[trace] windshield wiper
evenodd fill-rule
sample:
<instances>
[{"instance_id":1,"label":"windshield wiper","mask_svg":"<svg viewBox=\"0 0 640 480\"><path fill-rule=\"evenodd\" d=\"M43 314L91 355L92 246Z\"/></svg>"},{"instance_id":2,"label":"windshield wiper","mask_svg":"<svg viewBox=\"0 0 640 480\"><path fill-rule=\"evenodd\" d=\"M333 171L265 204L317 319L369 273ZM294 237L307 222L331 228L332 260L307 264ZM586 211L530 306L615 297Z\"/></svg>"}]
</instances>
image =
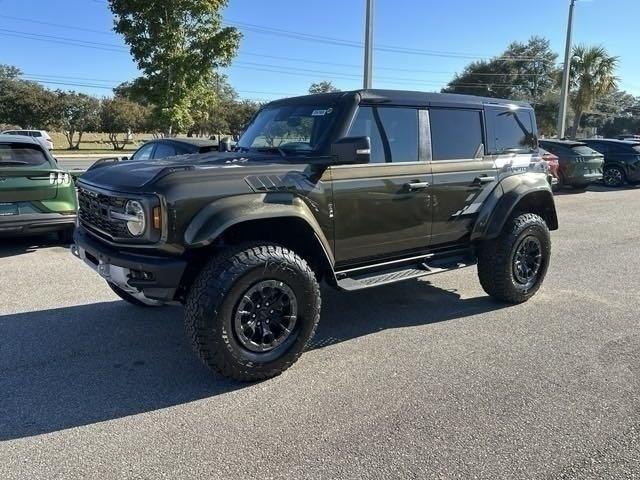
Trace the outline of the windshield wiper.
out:
<instances>
[{"instance_id":1,"label":"windshield wiper","mask_svg":"<svg viewBox=\"0 0 640 480\"><path fill-rule=\"evenodd\" d=\"M0 161L0 165L29 165L30 163L25 161L11 160L7 160L5 161Z\"/></svg>"}]
</instances>

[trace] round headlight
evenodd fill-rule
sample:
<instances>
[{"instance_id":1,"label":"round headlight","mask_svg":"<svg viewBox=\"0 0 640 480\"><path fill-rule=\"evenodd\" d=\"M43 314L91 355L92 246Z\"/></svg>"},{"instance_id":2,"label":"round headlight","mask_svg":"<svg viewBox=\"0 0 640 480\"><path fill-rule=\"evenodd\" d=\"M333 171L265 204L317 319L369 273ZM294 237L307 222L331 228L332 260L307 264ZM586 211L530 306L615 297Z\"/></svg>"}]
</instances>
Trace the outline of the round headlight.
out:
<instances>
[{"instance_id":1,"label":"round headlight","mask_svg":"<svg viewBox=\"0 0 640 480\"><path fill-rule=\"evenodd\" d=\"M135 200L129 200L125 206L125 212L128 216L135 217L128 220L126 224L128 231L134 236L141 236L145 232L146 222L144 209L141 203Z\"/></svg>"}]
</instances>

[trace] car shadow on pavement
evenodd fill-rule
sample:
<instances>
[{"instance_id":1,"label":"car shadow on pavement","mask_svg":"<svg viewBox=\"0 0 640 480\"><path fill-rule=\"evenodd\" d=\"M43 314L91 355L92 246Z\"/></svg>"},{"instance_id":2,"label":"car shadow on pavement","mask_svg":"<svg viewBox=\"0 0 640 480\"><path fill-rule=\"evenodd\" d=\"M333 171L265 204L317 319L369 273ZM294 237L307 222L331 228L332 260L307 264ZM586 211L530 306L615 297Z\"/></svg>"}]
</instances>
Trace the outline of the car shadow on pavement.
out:
<instances>
[{"instance_id":1,"label":"car shadow on pavement","mask_svg":"<svg viewBox=\"0 0 640 480\"><path fill-rule=\"evenodd\" d=\"M0 237L0 259L34 252L39 249L49 247L67 247L68 245L61 242L53 235L48 235L33 237L6 237L4 238Z\"/></svg>"},{"instance_id":2,"label":"car shadow on pavement","mask_svg":"<svg viewBox=\"0 0 640 480\"><path fill-rule=\"evenodd\" d=\"M210 373L191 352L183 332L183 312L180 307L148 308L133 307L122 301L116 301L0 316L0 441L22 438L115 419L203 399L250 386ZM324 289L324 309L319 329L308 349L316 349L387 329L422 325L469 316L505 307L485 297L462 299L454 292L438 289L423 281L414 281L348 294Z\"/></svg>"}]
</instances>

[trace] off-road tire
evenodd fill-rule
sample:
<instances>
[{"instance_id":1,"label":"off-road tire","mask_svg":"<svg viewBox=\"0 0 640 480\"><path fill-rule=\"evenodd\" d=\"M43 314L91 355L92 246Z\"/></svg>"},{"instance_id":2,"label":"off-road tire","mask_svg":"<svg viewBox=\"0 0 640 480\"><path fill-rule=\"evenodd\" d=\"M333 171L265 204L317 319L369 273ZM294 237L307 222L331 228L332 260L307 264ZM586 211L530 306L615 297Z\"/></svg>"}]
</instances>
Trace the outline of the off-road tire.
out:
<instances>
[{"instance_id":1,"label":"off-road tire","mask_svg":"<svg viewBox=\"0 0 640 480\"><path fill-rule=\"evenodd\" d=\"M196 353L206 366L224 376L241 381L255 381L277 376L295 363L314 334L319 321L321 302L319 285L312 270L304 260L292 251L278 245L260 244L246 244L225 249L207 263L197 277L190 289L185 304L185 323L186 333ZM297 321L292 331L284 342L273 350L266 352L253 352L243 346L238 337L234 323L234 312L247 289L264 280L284 281L296 296L298 308Z\"/></svg>"},{"instance_id":2,"label":"off-road tire","mask_svg":"<svg viewBox=\"0 0 640 480\"><path fill-rule=\"evenodd\" d=\"M478 274L481 285L487 294L501 301L514 304L522 303L530 299L539 289L547 272L551 250L551 243L549 230L545 222L540 216L528 212L514 217L507 223L501 235L494 239L483 242L478 249ZM516 280L513 263L516 250L522 241L529 236L535 237L541 245L542 261L534 284L530 286L522 285Z\"/></svg>"},{"instance_id":3,"label":"off-road tire","mask_svg":"<svg viewBox=\"0 0 640 480\"><path fill-rule=\"evenodd\" d=\"M140 307L153 307L162 306L162 303L152 304L148 304L141 301L136 298L124 290L110 282L107 282L112 291L123 300L135 306Z\"/></svg>"},{"instance_id":4,"label":"off-road tire","mask_svg":"<svg viewBox=\"0 0 640 480\"><path fill-rule=\"evenodd\" d=\"M626 180L626 176L624 170L617 166L614 166L605 168L603 176L603 182L605 186L613 188L617 188L621 187L625 184ZM613 171L616 171L620 173L614 177L607 176Z\"/></svg>"}]
</instances>

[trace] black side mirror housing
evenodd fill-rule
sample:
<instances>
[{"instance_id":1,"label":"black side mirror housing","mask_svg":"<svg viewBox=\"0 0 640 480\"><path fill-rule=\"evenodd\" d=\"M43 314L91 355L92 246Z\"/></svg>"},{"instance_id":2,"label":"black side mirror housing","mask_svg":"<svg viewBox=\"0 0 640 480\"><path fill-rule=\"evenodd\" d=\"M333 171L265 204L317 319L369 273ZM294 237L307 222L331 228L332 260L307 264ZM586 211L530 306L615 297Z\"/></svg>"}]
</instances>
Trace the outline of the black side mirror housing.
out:
<instances>
[{"instance_id":1,"label":"black side mirror housing","mask_svg":"<svg viewBox=\"0 0 640 480\"><path fill-rule=\"evenodd\" d=\"M218 150L221 152L230 152L232 149L232 144L231 140L227 137L224 138L219 141Z\"/></svg>"},{"instance_id":2,"label":"black side mirror housing","mask_svg":"<svg viewBox=\"0 0 640 480\"><path fill-rule=\"evenodd\" d=\"M371 154L371 144L370 139L367 135L362 137L344 137L334 142L331 146L331 154L335 159L335 164L366 164L370 162Z\"/></svg>"}]
</instances>

